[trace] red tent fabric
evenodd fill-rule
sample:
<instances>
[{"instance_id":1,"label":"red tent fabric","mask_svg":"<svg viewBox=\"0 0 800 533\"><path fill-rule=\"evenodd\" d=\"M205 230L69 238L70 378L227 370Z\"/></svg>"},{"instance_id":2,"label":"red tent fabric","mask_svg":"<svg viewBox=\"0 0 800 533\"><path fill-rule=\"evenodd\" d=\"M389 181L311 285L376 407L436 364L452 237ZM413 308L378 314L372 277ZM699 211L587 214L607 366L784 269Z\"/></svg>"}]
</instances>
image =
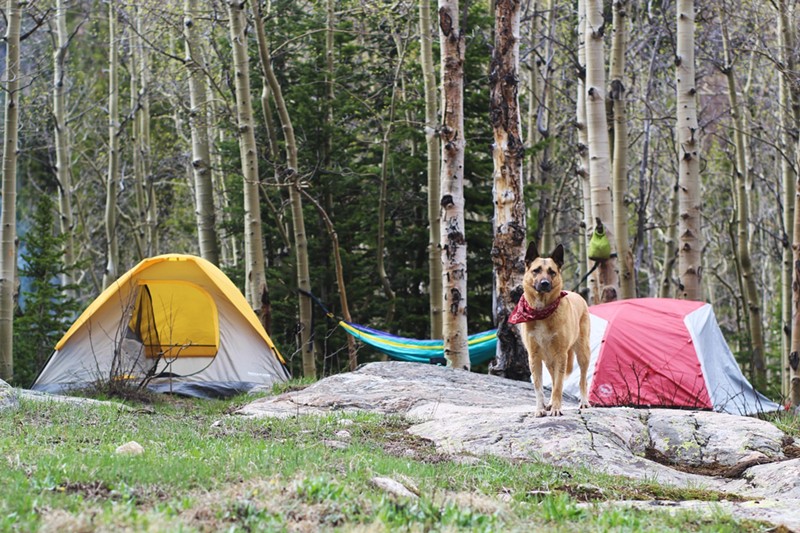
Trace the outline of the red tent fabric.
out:
<instances>
[{"instance_id":1,"label":"red tent fabric","mask_svg":"<svg viewBox=\"0 0 800 533\"><path fill-rule=\"evenodd\" d=\"M677 300L662 300L656 306L652 300L632 300L623 304L605 304L591 307L592 314L607 320L610 326L606 328L601 350L596 363L589 395L592 405L676 406L711 410L712 404L706 388L703 372L690 334L684 323L684 316L704 305L700 302Z\"/></svg>"},{"instance_id":2,"label":"red tent fabric","mask_svg":"<svg viewBox=\"0 0 800 533\"><path fill-rule=\"evenodd\" d=\"M591 326L591 356L589 370L589 401L594 406L669 407L691 409L712 409L716 411L744 415L777 410L781 407L757 392L743 375L719 328L711 305L701 302L669 299L645 298L620 301L590 306ZM579 371L577 363L571 374L565 377L564 393L577 399L579 395ZM544 385L551 386L549 373L544 371Z\"/></svg>"}]
</instances>

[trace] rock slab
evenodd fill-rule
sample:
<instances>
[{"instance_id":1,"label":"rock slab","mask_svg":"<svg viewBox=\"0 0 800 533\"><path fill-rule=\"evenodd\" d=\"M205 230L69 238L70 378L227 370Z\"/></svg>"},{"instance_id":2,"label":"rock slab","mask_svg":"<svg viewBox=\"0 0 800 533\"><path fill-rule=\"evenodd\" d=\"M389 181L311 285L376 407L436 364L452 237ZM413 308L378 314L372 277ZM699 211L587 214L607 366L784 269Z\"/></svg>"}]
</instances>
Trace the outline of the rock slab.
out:
<instances>
[{"instance_id":1,"label":"rock slab","mask_svg":"<svg viewBox=\"0 0 800 533\"><path fill-rule=\"evenodd\" d=\"M237 411L239 415L280 417L337 412L367 411L406 416L412 423L409 432L432 441L440 451L458 456L486 454L509 458L533 460L571 467L579 466L636 479L646 479L679 487L704 488L759 499L759 505L746 502L737 506L725 503L736 516L770 521L800 532L800 514L782 511L800 507L800 460L787 457L783 451L792 440L770 422L714 412L659 409L601 408L578 410L576 398L564 398L564 417L534 417L535 396L530 384L491 376L414 363L384 362L363 365L357 371L328 377L302 390L256 400ZM714 476L687 472L705 470Z\"/></svg>"}]
</instances>

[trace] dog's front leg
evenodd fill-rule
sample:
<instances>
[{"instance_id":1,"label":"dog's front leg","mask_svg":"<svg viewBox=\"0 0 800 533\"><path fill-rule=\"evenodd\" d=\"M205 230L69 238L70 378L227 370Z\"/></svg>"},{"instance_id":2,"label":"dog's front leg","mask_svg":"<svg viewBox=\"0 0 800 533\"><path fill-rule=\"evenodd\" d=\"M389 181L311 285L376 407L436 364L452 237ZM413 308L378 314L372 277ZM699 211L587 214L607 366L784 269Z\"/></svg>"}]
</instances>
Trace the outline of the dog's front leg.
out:
<instances>
[{"instance_id":1,"label":"dog's front leg","mask_svg":"<svg viewBox=\"0 0 800 533\"><path fill-rule=\"evenodd\" d=\"M537 356L531 354L529 357L529 364L531 372L531 380L535 391L536 399L535 416L538 417L546 416L547 412L545 405L542 381L542 360Z\"/></svg>"},{"instance_id":2,"label":"dog's front leg","mask_svg":"<svg viewBox=\"0 0 800 533\"><path fill-rule=\"evenodd\" d=\"M552 385L550 409L548 411L549 416L561 416L563 411L561 411L563 388L563 382L565 377L566 369L564 365L566 358L562 357L560 358L556 358L553 362L548 364L548 370L550 373L552 380Z\"/></svg>"}]
</instances>

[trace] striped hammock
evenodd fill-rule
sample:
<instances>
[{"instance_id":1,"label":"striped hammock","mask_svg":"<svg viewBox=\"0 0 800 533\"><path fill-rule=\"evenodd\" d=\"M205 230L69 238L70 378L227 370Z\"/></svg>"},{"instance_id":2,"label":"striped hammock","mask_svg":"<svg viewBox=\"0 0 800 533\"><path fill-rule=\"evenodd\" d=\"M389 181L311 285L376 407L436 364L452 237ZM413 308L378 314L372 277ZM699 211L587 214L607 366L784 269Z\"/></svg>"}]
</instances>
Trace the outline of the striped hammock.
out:
<instances>
[{"instance_id":1,"label":"striped hammock","mask_svg":"<svg viewBox=\"0 0 800 533\"><path fill-rule=\"evenodd\" d=\"M356 324L340 321L340 325L351 335L366 344L396 360L412 362L440 364L445 364L443 345L443 340L420 340L402 337ZM495 329L468 336L468 346L471 365L478 365L492 360L495 356L497 338Z\"/></svg>"}]
</instances>

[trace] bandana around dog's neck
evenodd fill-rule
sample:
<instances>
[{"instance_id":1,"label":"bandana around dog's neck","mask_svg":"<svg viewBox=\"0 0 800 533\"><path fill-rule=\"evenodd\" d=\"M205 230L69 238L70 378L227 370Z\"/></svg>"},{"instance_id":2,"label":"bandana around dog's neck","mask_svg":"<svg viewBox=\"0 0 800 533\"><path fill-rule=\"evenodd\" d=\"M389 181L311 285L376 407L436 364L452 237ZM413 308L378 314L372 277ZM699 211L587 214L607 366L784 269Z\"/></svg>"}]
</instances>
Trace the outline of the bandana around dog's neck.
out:
<instances>
[{"instance_id":1,"label":"bandana around dog's neck","mask_svg":"<svg viewBox=\"0 0 800 533\"><path fill-rule=\"evenodd\" d=\"M508 323L515 324L531 321L542 320L547 318L553 314L558 307L562 298L569 294L565 291L561 291L560 295L551 303L544 307L538 309L531 307L524 295L520 299L508 320Z\"/></svg>"}]
</instances>

